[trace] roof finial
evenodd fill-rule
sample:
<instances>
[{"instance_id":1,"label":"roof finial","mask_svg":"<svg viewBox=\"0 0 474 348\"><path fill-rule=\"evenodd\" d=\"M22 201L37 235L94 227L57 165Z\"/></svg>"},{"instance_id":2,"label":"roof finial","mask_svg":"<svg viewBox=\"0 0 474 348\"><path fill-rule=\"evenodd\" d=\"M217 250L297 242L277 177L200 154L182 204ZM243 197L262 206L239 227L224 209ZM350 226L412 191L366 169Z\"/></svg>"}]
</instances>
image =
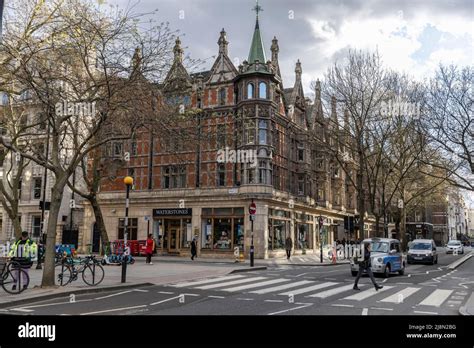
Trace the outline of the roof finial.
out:
<instances>
[{"instance_id":1,"label":"roof finial","mask_svg":"<svg viewBox=\"0 0 474 348\"><path fill-rule=\"evenodd\" d=\"M259 21L258 23L259 17L259 12L263 11L263 8L259 5L258 0L256 0L256 5L252 10L256 12L256 28L259 28Z\"/></svg>"}]
</instances>

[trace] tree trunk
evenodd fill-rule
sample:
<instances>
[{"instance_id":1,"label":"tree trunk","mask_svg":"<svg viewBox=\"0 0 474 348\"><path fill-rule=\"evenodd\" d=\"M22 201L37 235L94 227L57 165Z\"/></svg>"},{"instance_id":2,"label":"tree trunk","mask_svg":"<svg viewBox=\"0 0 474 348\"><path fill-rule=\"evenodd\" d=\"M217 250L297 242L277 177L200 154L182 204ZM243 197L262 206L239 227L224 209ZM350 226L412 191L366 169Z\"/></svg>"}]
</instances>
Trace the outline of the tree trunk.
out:
<instances>
[{"instance_id":1,"label":"tree trunk","mask_svg":"<svg viewBox=\"0 0 474 348\"><path fill-rule=\"evenodd\" d=\"M105 224L101 210L99 204L95 195L93 195L89 197L89 202L90 202L94 212L96 223L97 229L99 230L101 238L101 244L102 246L107 245L109 244L109 240ZM103 246L101 249L101 254L105 253L104 252Z\"/></svg>"},{"instance_id":2,"label":"tree trunk","mask_svg":"<svg viewBox=\"0 0 474 348\"><path fill-rule=\"evenodd\" d=\"M14 217L11 218L14 231L15 238L16 240L20 239L22 231L20 222L19 217L17 212L14 212Z\"/></svg>"},{"instance_id":3,"label":"tree trunk","mask_svg":"<svg viewBox=\"0 0 474 348\"><path fill-rule=\"evenodd\" d=\"M357 177L358 204L357 208L359 213L359 231L361 240L365 239L364 223L365 209L365 198L363 184L363 170L364 166L362 164L362 155L359 151L359 167Z\"/></svg>"},{"instance_id":4,"label":"tree trunk","mask_svg":"<svg viewBox=\"0 0 474 348\"><path fill-rule=\"evenodd\" d=\"M380 237L379 227L380 225L380 219L381 215L379 214L374 214L375 220L375 226L376 236L379 237ZM385 237L383 234L382 237Z\"/></svg>"},{"instance_id":5,"label":"tree trunk","mask_svg":"<svg viewBox=\"0 0 474 348\"><path fill-rule=\"evenodd\" d=\"M47 230L47 235L44 268L41 287L51 287L55 285L55 251L57 222L59 214L62 199L62 195L66 184L66 179L58 179L57 177L55 185L51 188L51 201L48 221Z\"/></svg>"}]
</instances>

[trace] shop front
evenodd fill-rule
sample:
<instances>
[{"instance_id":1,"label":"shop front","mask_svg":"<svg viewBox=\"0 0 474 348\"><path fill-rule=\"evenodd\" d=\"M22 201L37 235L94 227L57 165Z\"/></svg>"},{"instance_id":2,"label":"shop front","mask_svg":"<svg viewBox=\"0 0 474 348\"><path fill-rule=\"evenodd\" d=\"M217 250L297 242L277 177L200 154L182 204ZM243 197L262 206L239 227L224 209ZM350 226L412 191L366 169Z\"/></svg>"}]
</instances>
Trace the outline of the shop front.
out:
<instances>
[{"instance_id":1,"label":"shop front","mask_svg":"<svg viewBox=\"0 0 474 348\"><path fill-rule=\"evenodd\" d=\"M178 254L184 250L189 250L191 242L193 238L192 231L192 211L191 207L186 209L153 209L153 214L154 224L153 233L154 237L157 242L157 248L160 253Z\"/></svg>"},{"instance_id":2,"label":"shop front","mask_svg":"<svg viewBox=\"0 0 474 348\"><path fill-rule=\"evenodd\" d=\"M313 216L306 214L299 214L295 214L296 218L295 243L295 249L301 249L302 251L306 251L313 248L314 231L313 224Z\"/></svg>"},{"instance_id":3,"label":"shop front","mask_svg":"<svg viewBox=\"0 0 474 348\"><path fill-rule=\"evenodd\" d=\"M232 207L230 208L202 208L201 219L201 235L200 246L201 254L211 253L216 254L221 254L234 253L235 248L239 247L239 252L244 252L244 207Z\"/></svg>"}]
</instances>

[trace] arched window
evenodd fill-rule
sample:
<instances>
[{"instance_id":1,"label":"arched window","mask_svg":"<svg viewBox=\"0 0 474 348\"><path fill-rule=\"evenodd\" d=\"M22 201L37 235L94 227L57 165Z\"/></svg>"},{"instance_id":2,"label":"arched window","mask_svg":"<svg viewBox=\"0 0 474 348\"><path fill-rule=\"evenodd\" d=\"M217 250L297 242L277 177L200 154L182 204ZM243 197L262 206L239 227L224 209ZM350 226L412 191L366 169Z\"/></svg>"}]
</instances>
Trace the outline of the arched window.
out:
<instances>
[{"instance_id":1,"label":"arched window","mask_svg":"<svg viewBox=\"0 0 474 348\"><path fill-rule=\"evenodd\" d=\"M247 99L251 99L254 98L254 85L253 83L249 83L247 86Z\"/></svg>"},{"instance_id":2,"label":"arched window","mask_svg":"<svg viewBox=\"0 0 474 348\"><path fill-rule=\"evenodd\" d=\"M221 105L221 106L226 104L226 92L225 88L221 88L219 91L219 105Z\"/></svg>"},{"instance_id":3,"label":"arched window","mask_svg":"<svg viewBox=\"0 0 474 348\"><path fill-rule=\"evenodd\" d=\"M267 99L267 84L264 82L260 82L259 85L259 98L262 99Z\"/></svg>"}]
</instances>

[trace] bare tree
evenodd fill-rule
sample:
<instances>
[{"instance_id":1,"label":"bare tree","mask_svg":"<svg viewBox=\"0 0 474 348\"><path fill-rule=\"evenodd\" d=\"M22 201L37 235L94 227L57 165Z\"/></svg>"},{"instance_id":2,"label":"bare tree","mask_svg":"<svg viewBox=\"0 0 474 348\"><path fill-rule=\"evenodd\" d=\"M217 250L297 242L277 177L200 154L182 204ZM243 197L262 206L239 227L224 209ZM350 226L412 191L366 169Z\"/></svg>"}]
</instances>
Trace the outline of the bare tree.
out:
<instances>
[{"instance_id":1,"label":"bare tree","mask_svg":"<svg viewBox=\"0 0 474 348\"><path fill-rule=\"evenodd\" d=\"M54 258L57 220L63 193L68 181L88 154L110 141L129 138L134 129L143 123L139 116L131 119L127 115L142 101L132 92L136 87L136 79L129 78L134 65L129 65L135 48L140 47L142 51L141 62L143 74L158 76L165 70L169 56L172 34L166 26L156 26L146 32L139 27L143 14L135 14L129 10L107 10L92 1L71 0L67 2L55 1L44 3L45 8L56 5L58 17L45 25L44 31L49 32L46 40L42 35L29 38L28 47L39 47L27 61L23 60L22 52L15 51L13 45L4 45L5 53L11 57L20 68L9 71L15 81L31 90L41 105L50 128L51 150L47 159L38 158L28 149L20 149L6 139L1 137L4 146L50 170L54 177L54 184L51 190L51 204L47 230L46 255L42 286L54 286ZM123 129L122 133L117 134L116 129ZM109 131L111 123L115 126Z\"/></svg>"},{"instance_id":2,"label":"bare tree","mask_svg":"<svg viewBox=\"0 0 474 348\"><path fill-rule=\"evenodd\" d=\"M438 167L447 171L449 175L449 181L453 185L466 190L474 191L474 119L473 93L474 73L473 67L466 67L446 66L440 65L434 77L429 83L427 104L428 112L422 121L429 139L445 156L445 165Z\"/></svg>"}]
</instances>

